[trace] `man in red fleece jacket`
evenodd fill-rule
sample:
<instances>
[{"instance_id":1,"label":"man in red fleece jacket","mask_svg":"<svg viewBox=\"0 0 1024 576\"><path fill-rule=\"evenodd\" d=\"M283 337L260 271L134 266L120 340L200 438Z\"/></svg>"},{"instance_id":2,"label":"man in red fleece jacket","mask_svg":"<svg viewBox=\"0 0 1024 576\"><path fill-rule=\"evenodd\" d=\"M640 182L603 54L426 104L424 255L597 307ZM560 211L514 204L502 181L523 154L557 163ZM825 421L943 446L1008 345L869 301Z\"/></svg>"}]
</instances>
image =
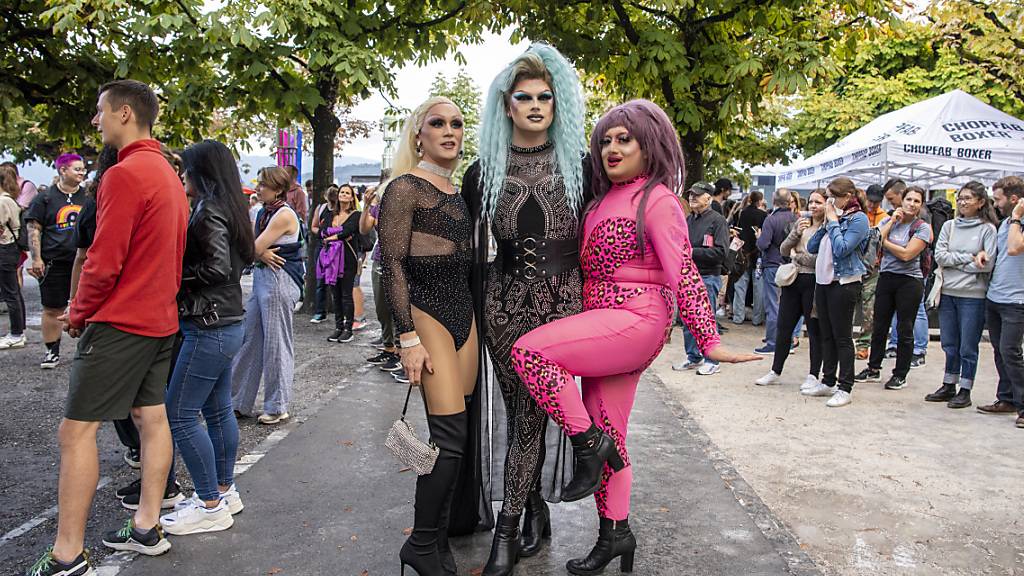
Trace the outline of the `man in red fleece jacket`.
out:
<instances>
[{"instance_id":1,"label":"man in red fleece jacket","mask_svg":"<svg viewBox=\"0 0 1024 576\"><path fill-rule=\"evenodd\" d=\"M106 171L97 194L97 230L80 277L77 293L63 319L69 335L80 338L72 366L65 415L58 432L61 451L59 490L58 535L51 554L51 566L40 574L88 574L90 569L83 552L85 527L98 479L97 431L102 421L133 417L141 433L142 485L139 509L122 529L107 533L102 542L110 548L158 556L171 547L157 523L172 455L172 442L164 405L165 388L178 324L176 297L180 282L189 207L180 179L160 153L160 144L150 136L159 109L157 97L147 85L133 80L118 80L101 87L93 123L102 134L103 143L119 149L119 162Z\"/></svg>"}]
</instances>

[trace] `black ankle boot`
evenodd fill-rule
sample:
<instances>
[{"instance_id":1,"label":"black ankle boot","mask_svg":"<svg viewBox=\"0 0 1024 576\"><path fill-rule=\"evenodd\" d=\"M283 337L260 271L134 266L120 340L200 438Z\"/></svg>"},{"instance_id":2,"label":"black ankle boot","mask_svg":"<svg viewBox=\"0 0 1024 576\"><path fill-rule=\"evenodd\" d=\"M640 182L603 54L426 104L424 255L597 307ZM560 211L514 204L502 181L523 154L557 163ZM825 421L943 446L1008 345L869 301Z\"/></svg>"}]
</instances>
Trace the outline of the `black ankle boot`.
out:
<instances>
[{"instance_id":1,"label":"black ankle boot","mask_svg":"<svg viewBox=\"0 0 1024 576\"><path fill-rule=\"evenodd\" d=\"M525 509L519 556L522 558L534 556L543 548L544 539L551 539L550 513L547 504L539 492L534 491L529 494Z\"/></svg>"},{"instance_id":2,"label":"black ankle boot","mask_svg":"<svg viewBox=\"0 0 1024 576\"><path fill-rule=\"evenodd\" d=\"M950 384L944 383L941 387L934 392L926 396L925 400L929 402L947 402L954 398L957 392L956 388L956 384Z\"/></svg>"},{"instance_id":3,"label":"black ankle boot","mask_svg":"<svg viewBox=\"0 0 1024 576\"><path fill-rule=\"evenodd\" d=\"M580 500L596 492L600 486L603 467L606 462L617 472L624 467L624 463L611 437L592 424L588 431L570 436L574 454L575 461L572 480L563 488L562 500L568 502Z\"/></svg>"},{"instance_id":4,"label":"black ankle boot","mask_svg":"<svg viewBox=\"0 0 1024 576\"><path fill-rule=\"evenodd\" d=\"M460 467L468 430L468 416L466 412L453 415L439 416L427 415L431 442L439 448L438 458L431 473L418 477L416 488L414 526L413 531L399 553L403 575L406 566L412 567L419 576L447 576L454 573L446 568L439 550L441 543L441 527L444 523ZM446 535L443 547L447 548Z\"/></svg>"},{"instance_id":5,"label":"black ankle boot","mask_svg":"<svg viewBox=\"0 0 1024 576\"><path fill-rule=\"evenodd\" d=\"M628 520L615 521L604 518L600 518L599 536L596 544L587 557L568 561L566 568L572 575L587 576L600 574L610 562L617 557L621 557L620 568L622 572L632 572L636 541L628 525Z\"/></svg>"},{"instance_id":6,"label":"black ankle boot","mask_svg":"<svg viewBox=\"0 0 1024 576\"><path fill-rule=\"evenodd\" d=\"M946 405L950 408L959 409L968 407L972 405L971 396L971 390L969 389L961 388L957 393Z\"/></svg>"},{"instance_id":7,"label":"black ankle boot","mask_svg":"<svg viewBox=\"0 0 1024 576\"><path fill-rule=\"evenodd\" d=\"M519 529L520 515L509 516L499 512L495 528L491 551L488 561L483 570L482 576L509 576L513 574L515 566L519 559L520 534Z\"/></svg>"}]
</instances>

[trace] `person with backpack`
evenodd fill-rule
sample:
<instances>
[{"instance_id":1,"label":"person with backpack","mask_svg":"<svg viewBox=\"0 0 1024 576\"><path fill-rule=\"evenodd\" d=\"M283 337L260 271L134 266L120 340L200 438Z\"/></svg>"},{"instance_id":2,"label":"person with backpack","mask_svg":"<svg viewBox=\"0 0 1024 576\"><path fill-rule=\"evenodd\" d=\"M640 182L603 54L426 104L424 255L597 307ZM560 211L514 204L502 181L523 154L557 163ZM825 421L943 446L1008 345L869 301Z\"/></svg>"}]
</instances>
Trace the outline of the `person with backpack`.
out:
<instances>
[{"instance_id":1,"label":"person with backpack","mask_svg":"<svg viewBox=\"0 0 1024 576\"><path fill-rule=\"evenodd\" d=\"M924 282L931 270L931 253L929 246L932 240L932 228L919 216L926 197L924 189L911 185L902 194L902 206L879 225L882 252L875 298L874 321L868 367L855 376L856 381L881 381L881 362L885 355L885 346L894 312L897 319L897 335L898 339L896 364L891 377L884 385L887 390L904 389L912 358L914 342L913 330L918 308L923 298Z\"/></svg>"},{"instance_id":2,"label":"person with backpack","mask_svg":"<svg viewBox=\"0 0 1024 576\"><path fill-rule=\"evenodd\" d=\"M0 300L6 303L10 322L9 333L0 338L0 349L22 348L26 345L25 328L25 306L18 280L20 267L19 261L23 252L27 247L27 239L25 227L23 209L17 201L21 191L17 183L17 173L9 166L0 166Z\"/></svg>"},{"instance_id":3,"label":"person with backpack","mask_svg":"<svg viewBox=\"0 0 1024 576\"><path fill-rule=\"evenodd\" d=\"M994 261L989 259L981 267L974 261L979 253L994 254L996 249L998 218L984 185L975 180L964 185L957 194L958 218L948 221L942 226L935 248L935 260L941 271L936 280L940 284L939 317L942 328L940 336L945 358L945 370L941 387L924 398L930 402L946 402L949 408L965 408L971 406L971 391L978 364L979 346L985 323L986 297Z\"/></svg>"}]
</instances>

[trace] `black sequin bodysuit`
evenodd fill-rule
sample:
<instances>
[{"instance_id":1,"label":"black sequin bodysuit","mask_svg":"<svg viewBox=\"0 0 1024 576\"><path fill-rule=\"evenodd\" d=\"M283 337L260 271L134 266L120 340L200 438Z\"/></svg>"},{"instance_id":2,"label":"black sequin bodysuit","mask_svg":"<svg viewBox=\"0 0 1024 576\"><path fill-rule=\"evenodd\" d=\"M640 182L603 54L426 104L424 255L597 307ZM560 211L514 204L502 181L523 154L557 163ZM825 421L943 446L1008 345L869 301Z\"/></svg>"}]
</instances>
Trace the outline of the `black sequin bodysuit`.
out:
<instances>
[{"instance_id":1,"label":"black sequin bodysuit","mask_svg":"<svg viewBox=\"0 0 1024 576\"><path fill-rule=\"evenodd\" d=\"M530 149L512 148L509 152L506 175L488 231L499 249L495 260L487 266L482 322L483 334L503 399L507 429L507 452L502 476L504 481L503 512L512 515L520 513L530 492L539 489L548 500L560 499L561 469L565 464L564 439L555 426L546 442L548 416L536 403L511 365L510 350L517 339L543 324L582 312L582 277L578 264L555 274L528 278L510 273L504 259L511 256L500 248L505 243L528 237L562 241L565 245L578 246L578 231L581 208L575 210L570 207L554 148L548 145ZM484 226L480 208L482 201L479 164L474 164L467 172L463 191L478 230ZM584 205L589 199L589 162L584 161ZM499 453L502 438L494 438L495 453ZM500 418L494 415L496 431ZM551 465L542 471L546 459ZM496 463L491 468L496 472L500 465ZM479 246L475 254L480 258Z\"/></svg>"},{"instance_id":2,"label":"black sequin bodysuit","mask_svg":"<svg viewBox=\"0 0 1024 576\"><path fill-rule=\"evenodd\" d=\"M426 180L407 173L395 179L387 187L381 201L378 231L381 248L381 278L387 300L393 312L396 331L400 334L413 331L412 305L433 317L447 329L453 338L456 350L461 349L470 336L473 320L472 296L469 281L472 255L470 246L471 224L466 204L460 195L444 193Z\"/></svg>"}]
</instances>

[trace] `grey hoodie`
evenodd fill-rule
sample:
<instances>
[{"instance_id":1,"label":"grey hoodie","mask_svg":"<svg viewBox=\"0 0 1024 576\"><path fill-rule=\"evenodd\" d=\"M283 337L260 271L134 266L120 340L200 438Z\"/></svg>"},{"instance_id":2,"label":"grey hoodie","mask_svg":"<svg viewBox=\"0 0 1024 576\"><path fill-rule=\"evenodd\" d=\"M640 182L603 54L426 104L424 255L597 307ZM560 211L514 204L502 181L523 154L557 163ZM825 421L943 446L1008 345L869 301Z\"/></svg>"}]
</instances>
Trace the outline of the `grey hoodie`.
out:
<instances>
[{"instance_id":1,"label":"grey hoodie","mask_svg":"<svg viewBox=\"0 0 1024 576\"><path fill-rule=\"evenodd\" d=\"M934 251L935 263L943 268L942 294L958 297L971 298L985 298L995 258L997 230L995 226L978 218L966 218L958 217L945 223L940 232ZM973 257L983 249L989 256L988 262L984 268L976 267Z\"/></svg>"}]
</instances>

